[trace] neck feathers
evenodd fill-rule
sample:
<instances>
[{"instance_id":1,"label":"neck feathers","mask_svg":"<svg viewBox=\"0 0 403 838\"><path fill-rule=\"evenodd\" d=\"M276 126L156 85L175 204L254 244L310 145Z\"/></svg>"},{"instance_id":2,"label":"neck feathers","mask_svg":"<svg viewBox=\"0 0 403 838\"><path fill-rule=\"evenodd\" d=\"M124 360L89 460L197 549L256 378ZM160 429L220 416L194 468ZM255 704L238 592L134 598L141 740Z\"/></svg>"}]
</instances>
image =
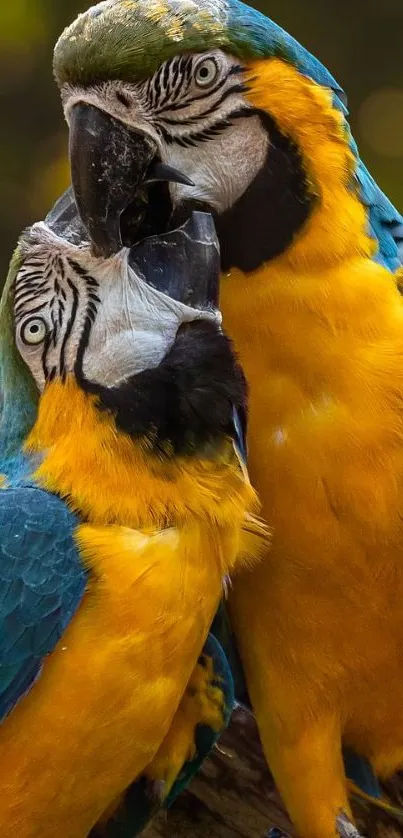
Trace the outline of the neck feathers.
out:
<instances>
[{"instance_id":1,"label":"neck feathers","mask_svg":"<svg viewBox=\"0 0 403 838\"><path fill-rule=\"evenodd\" d=\"M191 327L184 327L162 367L141 375L118 388L96 390L88 384L87 391L72 375L64 382L57 378L46 387L40 401L37 421L26 443L26 451L42 454L42 462L35 476L40 485L69 499L71 506L88 520L101 524L113 523L134 527L164 527L195 519L209 519L212 526L222 526L244 513L254 502L254 493L239 462L231 437L233 400L236 407L244 396L243 379L226 338L219 332L221 350L212 354L207 351L208 339L201 340L205 325L199 324L201 345L197 350L197 340L190 341Z\"/></svg>"},{"instance_id":2,"label":"neck feathers","mask_svg":"<svg viewBox=\"0 0 403 838\"><path fill-rule=\"evenodd\" d=\"M358 255L372 257L377 245L369 237L368 212L360 200L355 182L356 159L350 147L351 138L347 124L342 113L333 106L333 93L300 74L296 68L279 59L255 61L249 67L251 79L248 97L253 106L269 113L281 130L294 141L301 154L306 173L307 189L316 200L309 218L304 226L296 235L292 244L279 259L291 270L303 271L322 268Z\"/></svg>"}]
</instances>

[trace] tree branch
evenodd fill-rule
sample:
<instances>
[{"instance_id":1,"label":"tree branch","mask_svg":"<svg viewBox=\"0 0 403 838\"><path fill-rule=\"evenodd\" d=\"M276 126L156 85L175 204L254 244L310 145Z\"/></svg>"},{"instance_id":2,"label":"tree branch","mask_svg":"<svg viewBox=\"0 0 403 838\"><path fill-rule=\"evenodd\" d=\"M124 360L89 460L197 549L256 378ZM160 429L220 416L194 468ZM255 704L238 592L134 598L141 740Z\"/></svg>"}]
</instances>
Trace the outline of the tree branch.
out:
<instances>
[{"instance_id":1,"label":"tree branch","mask_svg":"<svg viewBox=\"0 0 403 838\"><path fill-rule=\"evenodd\" d=\"M211 756L192 783L190 789L179 798L169 812L158 817L145 833L146 838L265 838L270 827L276 827L290 838L295 838L295 833L286 815L263 755L253 715L243 708L236 708L230 727ZM403 829L394 825L389 817L360 802L353 802L358 829L368 838L402 838Z\"/></svg>"}]
</instances>

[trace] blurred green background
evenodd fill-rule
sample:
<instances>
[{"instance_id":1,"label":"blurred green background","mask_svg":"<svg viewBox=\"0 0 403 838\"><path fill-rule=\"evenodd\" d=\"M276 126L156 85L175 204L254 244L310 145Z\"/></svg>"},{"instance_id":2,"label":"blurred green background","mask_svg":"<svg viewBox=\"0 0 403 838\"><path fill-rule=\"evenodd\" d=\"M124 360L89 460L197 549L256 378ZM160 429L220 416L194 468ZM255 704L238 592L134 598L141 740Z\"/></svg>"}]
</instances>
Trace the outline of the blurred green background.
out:
<instances>
[{"instance_id":1,"label":"blurred green background","mask_svg":"<svg viewBox=\"0 0 403 838\"><path fill-rule=\"evenodd\" d=\"M66 160L67 132L52 74L52 48L63 27L90 4L84 0L0 0L0 72L2 95L0 145L0 282L18 236L24 226L42 217L69 180ZM257 0L256 6L283 26L324 62L348 92L351 112L351 123L363 157L382 187L403 210L403 0L310 0Z\"/></svg>"}]
</instances>

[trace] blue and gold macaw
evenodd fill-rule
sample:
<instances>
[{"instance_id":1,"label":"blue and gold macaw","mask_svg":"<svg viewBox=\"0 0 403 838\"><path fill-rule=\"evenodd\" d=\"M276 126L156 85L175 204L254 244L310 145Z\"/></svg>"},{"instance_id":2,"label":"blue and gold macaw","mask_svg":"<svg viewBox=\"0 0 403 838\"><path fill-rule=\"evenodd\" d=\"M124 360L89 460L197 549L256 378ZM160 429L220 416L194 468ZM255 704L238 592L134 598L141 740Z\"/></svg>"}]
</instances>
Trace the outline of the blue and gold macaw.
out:
<instances>
[{"instance_id":1,"label":"blue and gold macaw","mask_svg":"<svg viewBox=\"0 0 403 838\"><path fill-rule=\"evenodd\" d=\"M222 327L217 305L217 242L208 216L196 214L181 229L105 258L93 255L68 192L45 222L36 224L22 235L1 302L1 372L3 401L1 414L0 569L0 835L4 838L60 835L85 838L104 817L121 835L138 833L156 803L181 789L225 726L233 704L232 681L220 644L208 634L227 576L258 550L263 530L252 515L256 500L237 449L233 411L244 406L244 378ZM121 794L137 779L133 788L130 833L119 805ZM163 294L155 288L155 280L164 285Z\"/></svg>"},{"instance_id":2,"label":"blue and gold macaw","mask_svg":"<svg viewBox=\"0 0 403 838\"><path fill-rule=\"evenodd\" d=\"M230 613L266 755L298 833L305 838L332 838L350 811L341 744L361 755L348 758L355 778L371 795L380 793L374 774L387 777L403 764L399 722L403 700L403 588L402 581L403 539L403 391L402 364L403 306L399 276L403 255L403 218L377 186L360 159L346 119L346 96L323 65L273 22L236 0L110 0L89 9L65 31L55 49L55 70L71 135L72 180L78 209L95 248L106 256L149 235L185 221L195 208L213 212L221 248L221 299L225 325L234 340L250 386L249 468L274 538L265 560L249 575L236 580L230 599ZM161 166L181 171L182 181L168 183L157 178Z\"/></svg>"}]
</instances>

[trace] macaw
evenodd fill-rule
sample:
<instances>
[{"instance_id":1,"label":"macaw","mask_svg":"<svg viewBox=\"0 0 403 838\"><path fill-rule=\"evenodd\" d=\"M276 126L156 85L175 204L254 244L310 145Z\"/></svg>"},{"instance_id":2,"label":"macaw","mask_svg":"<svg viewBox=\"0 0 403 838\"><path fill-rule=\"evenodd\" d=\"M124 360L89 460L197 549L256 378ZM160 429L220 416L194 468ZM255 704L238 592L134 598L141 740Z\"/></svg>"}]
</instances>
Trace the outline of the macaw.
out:
<instances>
[{"instance_id":1,"label":"macaw","mask_svg":"<svg viewBox=\"0 0 403 838\"><path fill-rule=\"evenodd\" d=\"M245 405L244 377L222 328L216 299L219 280L217 243L210 218L198 212L181 228L105 259L93 254L68 192L45 221L33 225L21 238L2 297L0 317L2 408L1 414L0 569L0 833L3 838L59 835L86 838L107 810L110 821L121 795L137 777L133 792L143 804L149 790L156 800L182 787L226 724L233 702L231 679L220 644L207 634L228 576L259 550L263 529L253 515L256 499L237 448L233 411ZM140 829L149 811L138 811ZM154 287L155 276L164 287L163 294Z\"/></svg>"},{"instance_id":2,"label":"macaw","mask_svg":"<svg viewBox=\"0 0 403 838\"><path fill-rule=\"evenodd\" d=\"M69 128L72 181L78 210L95 248L104 256L186 220L195 208L213 213L221 249L221 302L225 326L234 341L250 387L249 432L249 470L273 536L266 558L252 573L235 579L229 602L230 614L266 756L299 835L305 838L332 838L351 813L341 752L342 744L356 751L352 761L365 789L379 793L375 775L388 776L403 764L399 722L403 700L403 611L402 604L403 504L403 306L397 273L403 260L403 218L377 186L359 156L348 125L345 94L325 67L276 24L238 0L106 0L84 12L62 35L55 48L54 68ZM150 167L173 166L184 178L181 183L163 182L149 177Z\"/></svg>"}]
</instances>

